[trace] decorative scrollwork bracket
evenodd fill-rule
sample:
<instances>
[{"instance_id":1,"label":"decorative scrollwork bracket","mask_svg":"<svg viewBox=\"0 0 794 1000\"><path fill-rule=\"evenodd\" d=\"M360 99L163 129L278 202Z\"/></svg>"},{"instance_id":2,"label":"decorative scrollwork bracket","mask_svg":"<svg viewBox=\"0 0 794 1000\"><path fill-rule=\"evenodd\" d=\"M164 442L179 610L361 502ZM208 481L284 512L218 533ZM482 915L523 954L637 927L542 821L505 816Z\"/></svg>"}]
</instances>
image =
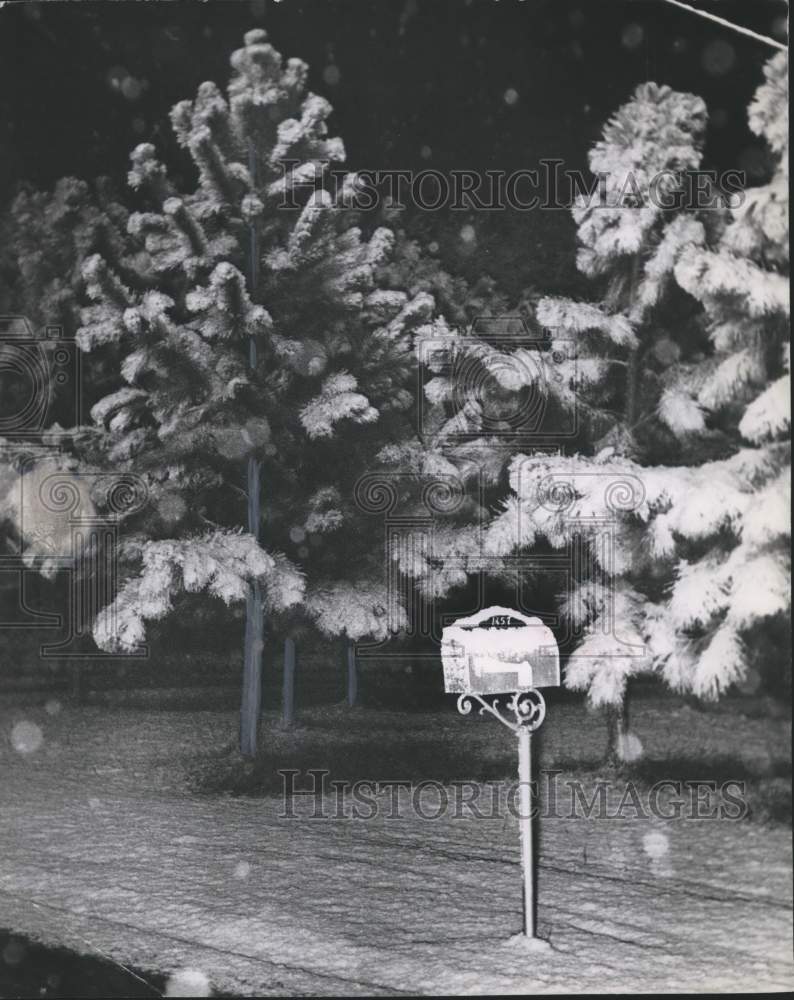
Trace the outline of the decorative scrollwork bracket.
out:
<instances>
[{"instance_id":1,"label":"decorative scrollwork bracket","mask_svg":"<svg viewBox=\"0 0 794 1000\"><path fill-rule=\"evenodd\" d=\"M479 714L489 713L517 735L535 732L545 720L546 706L543 696L539 690L533 688L528 690L513 692L503 709L512 713L515 718L511 719L502 712L500 705L500 697L496 697L490 702L478 694L460 694L457 703L458 711L464 716L472 713L475 703L479 704Z\"/></svg>"}]
</instances>

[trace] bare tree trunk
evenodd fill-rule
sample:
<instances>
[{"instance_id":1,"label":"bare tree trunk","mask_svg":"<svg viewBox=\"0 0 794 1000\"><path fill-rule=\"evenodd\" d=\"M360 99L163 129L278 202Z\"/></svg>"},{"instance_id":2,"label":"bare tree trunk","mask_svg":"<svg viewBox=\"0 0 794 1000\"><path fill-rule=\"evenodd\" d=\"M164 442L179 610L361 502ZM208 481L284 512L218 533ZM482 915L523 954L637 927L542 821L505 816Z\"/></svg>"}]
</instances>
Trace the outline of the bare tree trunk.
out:
<instances>
[{"instance_id":1,"label":"bare tree trunk","mask_svg":"<svg viewBox=\"0 0 794 1000\"><path fill-rule=\"evenodd\" d=\"M246 604L246 617L240 731L240 753L250 757L256 756L258 731L261 706L262 664L264 641L264 602L259 581L252 581L249 586ZM258 540L260 503L260 462L250 457L248 465L248 529Z\"/></svg>"},{"instance_id":2,"label":"bare tree trunk","mask_svg":"<svg viewBox=\"0 0 794 1000\"><path fill-rule=\"evenodd\" d=\"M605 762L609 767L618 767L623 761L621 742L629 730L629 720L628 703L625 695L622 703L618 705L610 705L606 708L607 742Z\"/></svg>"},{"instance_id":3,"label":"bare tree trunk","mask_svg":"<svg viewBox=\"0 0 794 1000\"><path fill-rule=\"evenodd\" d=\"M624 692L620 705L608 705L606 711L607 735L607 744L605 762L612 767L619 766L623 761L624 739L629 730L628 687ZM641 363L640 343L630 351L627 366L627 374L625 390L624 425L627 433L631 435L638 418ZM640 270L640 256L635 255L632 265L632 272L628 295L628 312L630 312L634 302Z\"/></svg>"},{"instance_id":4,"label":"bare tree trunk","mask_svg":"<svg viewBox=\"0 0 794 1000\"><path fill-rule=\"evenodd\" d=\"M291 726L294 720L296 651L293 639L288 637L284 643L283 679L282 700L282 723L286 726Z\"/></svg>"},{"instance_id":5,"label":"bare tree trunk","mask_svg":"<svg viewBox=\"0 0 794 1000\"><path fill-rule=\"evenodd\" d=\"M350 641L346 644L345 651L346 675L346 698L348 707L354 707L358 698L358 677L354 643Z\"/></svg>"},{"instance_id":6,"label":"bare tree trunk","mask_svg":"<svg viewBox=\"0 0 794 1000\"><path fill-rule=\"evenodd\" d=\"M259 581L251 581L247 597L240 730L240 750L243 755L251 757L256 756L258 729L261 707L262 663L264 640L264 601ZM261 462L252 456L248 459L247 476L247 492L248 500L247 523L248 530L258 542L260 538L261 503ZM249 294L254 298L258 277L257 242L255 226L252 222L249 231L250 244L249 248L248 275ZM257 364L257 344L253 335L249 342L249 368L255 371ZM256 165L253 146L249 143L249 169L252 179L256 179Z\"/></svg>"}]
</instances>

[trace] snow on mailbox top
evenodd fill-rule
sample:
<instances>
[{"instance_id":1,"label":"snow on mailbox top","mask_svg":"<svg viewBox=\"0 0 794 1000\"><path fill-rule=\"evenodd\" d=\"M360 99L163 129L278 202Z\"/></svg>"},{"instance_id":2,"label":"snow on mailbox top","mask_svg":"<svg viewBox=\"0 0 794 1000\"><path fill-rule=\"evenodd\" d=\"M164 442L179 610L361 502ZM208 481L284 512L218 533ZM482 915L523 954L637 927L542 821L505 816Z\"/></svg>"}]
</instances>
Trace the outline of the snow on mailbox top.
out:
<instances>
[{"instance_id":1,"label":"snow on mailbox top","mask_svg":"<svg viewBox=\"0 0 794 1000\"><path fill-rule=\"evenodd\" d=\"M462 618L443 629L441 649L446 693L494 694L560 685L559 651L553 634L540 620L503 607L495 606L483 610L467 618Z\"/></svg>"}]
</instances>

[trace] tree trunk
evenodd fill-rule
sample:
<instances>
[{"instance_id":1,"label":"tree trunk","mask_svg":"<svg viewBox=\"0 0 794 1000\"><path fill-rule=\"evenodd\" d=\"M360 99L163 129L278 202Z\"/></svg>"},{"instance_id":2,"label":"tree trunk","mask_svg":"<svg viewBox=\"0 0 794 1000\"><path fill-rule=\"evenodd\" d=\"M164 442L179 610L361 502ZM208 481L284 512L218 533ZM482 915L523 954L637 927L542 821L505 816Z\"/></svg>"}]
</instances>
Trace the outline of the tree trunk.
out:
<instances>
[{"instance_id":1,"label":"tree trunk","mask_svg":"<svg viewBox=\"0 0 794 1000\"><path fill-rule=\"evenodd\" d=\"M240 729L240 751L244 756L255 757L257 750L258 727L261 707L261 688L262 656L264 641L264 611L261 590L257 581L250 585L247 599L243 678Z\"/></svg>"},{"instance_id":2,"label":"tree trunk","mask_svg":"<svg viewBox=\"0 0 794 1000\"><path fill-rule=\"evenodd\" d=\"M358 677L354 643L348 642L345 649L346 659L346 675L347 705L352 708L356 704L358 696Z\"/></svg>"},{"instance_id":3,"label":"tree trunk","mask_svg":"<svg viewBox=\"0 0 794 1000\"><path fill-rule=\"evenodd\" d=\"M637 420L640 367L639 349L635 349L630 352L627 371L625 421L627 430L630 434Z\"/></svg>"},{"instance_id":4,"label":"tree trunk","mask_svg":"<svg viewBox=\"0 0 794 1000\"><path fill-rule=\"evenodd\" d=\"M286 726L292 725L294 718L295 688L295 673L296 657L295 642L290 638L286 638L284 645L282 707L282 723Z\"/></svg>"},{"instance_id":5,"label":"tree trunk","mask_svg":"<svg viewBox=\"0 0 794 1000\"><path fill-rule=\"evenodd\" d=\"M243 755L251 757L256 756L258 731L261 706L262 665L264 639L264 601L259 581L252 581L249 586L246 604L246 617L240 731L240 750ZM247 495L248 499L247 522L248 530L258 542L260 537L261 503L261 465L258 459L252 456L248 458L247 477ZM250 296L254 299L258 279L256 226L252 223L249 229L250 241L247 276ZM257 344L253 335L249 341L249 367L255 371L257 364ZM253 146L249 143L249 169L252 179L256 181L256 164Z\"/></svg>"},{"instance_id":6,"label":"tree trunk","mask_svg":"<svg viewBox=\"0 0 794 1000\"><path fill-rule=\"evenodd\" d=\"M606 709L607 743L605 762L609 767L618 767L623 761L622 744L629 730L628 689L624 692L621 705L608 705ZM631 350L628 359L624 411L624 426L631 435L638 418L641 367L640 344ZM626 311L630 313L635 299L640 269L640 255L635 255L632 265L632 272L628 295L628 305Z\"/></svg>"},{"instance_id":7,"label":"tree trunk","mask_svg":"<svg viewBox=\"0 0 794 1000\"><path fill-rule=\"evenodd\" d=\"M624 407L624 421L627 428L630 432L638 418L641 350L638 333L638 345L630 350L627 369L626 396ZM632 270L628 296L628 304L626 312L631 313L635 302L637 285L639 280L641 263L639 255L635 254L632 264Z\"/></svg>"},{"instance_id":8,"label":"tree trunk","mask_svg":"<svg viewBox=\"0 0 794 1000\"><path fill-rule=\"evenodd\" d=\"M240 751L244 756L254 757L257 751L258 726L261 708L261 686L264 639L264 601L259 581L252 581L249 585L246 606L246 620L240 730ZM248 531L259 540L260 493L260 463L256 458L250 458L248 464Z\"/></svg>"},{"instance_id":9,"label":"tree trunk","mask_svg":"<svg viewBox=\"0 0 794 1000\"><path fill-rule=\"evenodd\" d=\"M629 718L627 698L624 696L623 702L619 705L608 705L606 709L607 739L605 762L609 767L619 767L623 761L621 742L629 730Z\"/></svg>"}]
</instances>

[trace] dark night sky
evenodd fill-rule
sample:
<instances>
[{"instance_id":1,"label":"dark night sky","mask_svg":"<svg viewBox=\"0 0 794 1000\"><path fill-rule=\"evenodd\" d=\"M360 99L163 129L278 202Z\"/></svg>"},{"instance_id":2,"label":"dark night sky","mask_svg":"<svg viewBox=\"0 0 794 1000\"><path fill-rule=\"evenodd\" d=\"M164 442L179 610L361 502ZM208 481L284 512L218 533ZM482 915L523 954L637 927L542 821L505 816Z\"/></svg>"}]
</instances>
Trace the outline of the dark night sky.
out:
<instances>
[{"instance_id":1,"label":"dark night sky","mask_svg":"<svg viewBox=\"0 0 794 1000\"><path fill-rule=\"evenodd\" d=\"M139 141L154 141L167 158L175 153L166 115L172 103L192 95L201 80L227 81L229 54L249 27L264 26L284 56L298 55L311 65L310 84L334 104L333 130L344 138L352 169L513 169L532 166L539 157L560 157L573 169L586 167L586 154L606 118L640 82L650 79L702 95L712 117L706 166L755 168L759 150L746 126L746 107L772 49L656 0L281 0L211 0L207 2L84 2L6 4L0 13L0 190L5 198L20 179L47 186L64 173L88 178L107 173L123 181L129 150ZM483 213L476 219L478 268L502 273L512 262L522 280L547 281L571 264L572 226L566 213ZM783 38L786 7L780 0L700 1L700 6L763 33ZM426 232L445 232L447 246L466 219L438 214L423 221ZM504 97L510 89L518 96L510 104Z\"/></svg>"}]
</instances>

